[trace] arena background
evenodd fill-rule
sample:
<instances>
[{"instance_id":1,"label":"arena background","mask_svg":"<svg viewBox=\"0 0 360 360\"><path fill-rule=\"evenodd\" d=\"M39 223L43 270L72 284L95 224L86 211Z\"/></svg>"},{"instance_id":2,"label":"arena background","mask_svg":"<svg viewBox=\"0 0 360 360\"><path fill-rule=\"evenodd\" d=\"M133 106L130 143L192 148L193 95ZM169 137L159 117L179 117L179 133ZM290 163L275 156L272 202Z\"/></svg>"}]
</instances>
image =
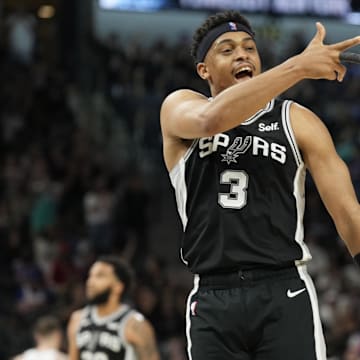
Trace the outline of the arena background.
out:
<instances>
[{"instance_id":1,"label":"arena background","mask_svg":"<svg viewBox=\"0 0 360 360\"><path fill-rule=\"evenodd\" d=\"M89 266L98 253L116 253L129 259L136 270L137 282L130 302L148 317L155 327L163 359L185 359L183 316L185 299L193 279L178 258L178 244L181 228L176 212L173 195L162 159L159 123L159 107L164 96L176 88L189 87L207 93L206 85L196 78L188 47L192 31L213 8L215 1L102 1L102 9L98 0L3 0L0 4L0 339L0 359L6 359L32 345L31 324L42 314L55 314L61 318L65 329L70 313L84 304L84 281ZM319 198L309 177L307 191L306 239L314 258L309 267L316 284L330 359L360 360L360 272L353 264ZM264 67L268 68L302 50L315 31L315 21L321 20L328 29L328 43L359 34L360 1L334 0L293 1L233 0L254 24ZM344 84L321 81L305 81L288 91L286 95L309 107L322 117L333 136L339 153L349 166L357 193L360 194L360 65L350 65ZM109 10L118 3L122 10ZM193 10L194 3L206 8Z\"/></svg>"}]
</instances>

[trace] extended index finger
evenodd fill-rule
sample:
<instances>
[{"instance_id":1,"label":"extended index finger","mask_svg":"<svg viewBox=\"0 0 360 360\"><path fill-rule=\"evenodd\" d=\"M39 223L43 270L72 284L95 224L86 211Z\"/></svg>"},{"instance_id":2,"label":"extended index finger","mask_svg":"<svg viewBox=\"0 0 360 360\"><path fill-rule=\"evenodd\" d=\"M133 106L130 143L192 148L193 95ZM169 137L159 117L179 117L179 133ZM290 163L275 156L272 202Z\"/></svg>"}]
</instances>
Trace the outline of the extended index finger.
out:
<instances>
[{"instance_id":1,"label":"extended index finger","mask_svg":"<svg viewBox=\"0 0 360 360\"><path fill-rule=\"evenodd\" d=\"M332 47L341 52L348 49L360 44L360 36L357 36L350 39L347 39L343 41L333 44Z\"/></svg>"}]
</instances>

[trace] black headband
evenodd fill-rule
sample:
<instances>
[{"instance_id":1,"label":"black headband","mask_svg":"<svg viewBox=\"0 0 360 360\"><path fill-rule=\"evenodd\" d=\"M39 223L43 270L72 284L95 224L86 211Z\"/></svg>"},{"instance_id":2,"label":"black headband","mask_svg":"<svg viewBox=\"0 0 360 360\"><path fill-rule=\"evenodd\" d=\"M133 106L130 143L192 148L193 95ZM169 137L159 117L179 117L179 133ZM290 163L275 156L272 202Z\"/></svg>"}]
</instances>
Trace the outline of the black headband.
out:
<instances>
[{"instance_id":1,"label":"black headband","mask_svg":"<svg viewBox=\"0 0 360 360\"><path fill-rule=\"evenodd\" d=\"M197 50L196 57L196 62L198 63L204 61L206 55L210 48L212 44L218 37L224 33L229 32L237 32L242 31L248 33L251 37L255 37L255 33L247 26L243 24L239 23L232 22L228 22L220 25L210 30L206 35L201 41Z\"/></svg>"}]
</instances>

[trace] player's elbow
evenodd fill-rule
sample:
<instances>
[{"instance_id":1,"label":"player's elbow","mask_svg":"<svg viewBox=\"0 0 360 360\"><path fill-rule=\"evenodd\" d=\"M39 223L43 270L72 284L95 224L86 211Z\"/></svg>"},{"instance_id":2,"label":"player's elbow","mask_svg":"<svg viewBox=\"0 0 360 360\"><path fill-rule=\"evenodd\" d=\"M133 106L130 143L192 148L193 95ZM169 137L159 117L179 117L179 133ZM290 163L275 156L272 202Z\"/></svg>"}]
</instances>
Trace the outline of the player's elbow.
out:
<instances>
[{"instance_id":1,"label":"player's elbow","mask_svg":"<svg viewBox=\"0 0 360 360\"><path fill-rule=\"evenodd\" d=\"M351 254L354 255L360 252L360 227L359 223L360 215L360 207L356 200L351 206L347 206L342 210L340 215L334 217L335 224L338 232L340 236L346 244Z\"/></svg>"}]
</instances>

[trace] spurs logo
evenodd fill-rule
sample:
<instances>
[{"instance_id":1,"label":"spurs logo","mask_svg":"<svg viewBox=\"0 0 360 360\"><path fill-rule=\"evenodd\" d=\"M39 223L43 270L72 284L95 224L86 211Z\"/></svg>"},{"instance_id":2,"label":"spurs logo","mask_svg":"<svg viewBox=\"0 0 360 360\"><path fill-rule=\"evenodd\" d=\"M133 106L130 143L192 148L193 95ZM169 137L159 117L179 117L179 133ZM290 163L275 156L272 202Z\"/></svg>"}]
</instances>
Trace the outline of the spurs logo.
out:
<instances>
[{"instance_id":1,"label":"spurs logo","mask_svg":"<svg viewBox=\"0 0 360 360\"><path fill-rule=\"evenodd\" d=\"M222 157L221 162L226 162L228 166L232 163L237 164L237 158L241 155L248 153L254 156L259 156L268 157L282 164L285 164L287 156L286 151L287 151L286 146L273 142L269 142L269 140L256 136L248 135L244 137L239 136L235 137L231 145L229 146L231 140L229 135L221 133L215 135L212 137L201 138L199 141L199 157L203 158L221 150L226 148L225 154L221 154Z\"/></svg>"},{"instance_id":2,"label":"spurs logo","mask_svg":"<svg viewBox=\"0 0 360 360\"><path fill-rule=\"evenodd\" d=\"M233 142L231 146L227 149L226 153L220 155L223 157L222 161L227 162L228 166L231 162L237 163L237 159L240 154L243 154L248 150L252 143L252 137L250 136L246 136L244 140L243 137L236 137Z\"/></svg>"}]
</instances>

